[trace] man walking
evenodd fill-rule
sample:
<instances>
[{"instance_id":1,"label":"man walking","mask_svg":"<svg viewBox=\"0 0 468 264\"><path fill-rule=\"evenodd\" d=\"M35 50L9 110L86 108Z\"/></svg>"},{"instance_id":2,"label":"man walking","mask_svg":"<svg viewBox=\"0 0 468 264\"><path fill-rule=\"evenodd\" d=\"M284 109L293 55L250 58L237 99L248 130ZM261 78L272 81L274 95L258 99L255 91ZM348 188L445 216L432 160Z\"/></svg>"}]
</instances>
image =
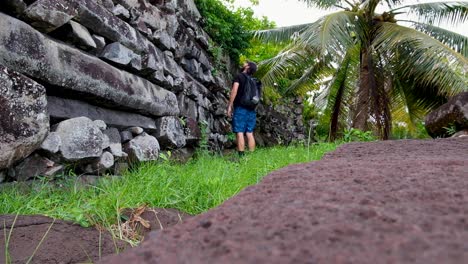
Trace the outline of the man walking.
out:
<instances>
[{"instance_id":1,"label":"man walking","mask_svg":"<svg viewBox=\"0 0 468 264\"><path fill-rule=\"evenodd\" d=\"M255 106L245 106L240 103L242 95L244 94L246 83L251 76L257 71L257 65L252 62L245 62L241 71L234 79L227 111L228 117L232 117L232 124L233 132L236 133L237 145L237 149L240 157L244 155L245 147L244 133L246 134L249 151L255 151L255 141L253 133L256 123L256 115Z\"/></svg>"}]
</instances>

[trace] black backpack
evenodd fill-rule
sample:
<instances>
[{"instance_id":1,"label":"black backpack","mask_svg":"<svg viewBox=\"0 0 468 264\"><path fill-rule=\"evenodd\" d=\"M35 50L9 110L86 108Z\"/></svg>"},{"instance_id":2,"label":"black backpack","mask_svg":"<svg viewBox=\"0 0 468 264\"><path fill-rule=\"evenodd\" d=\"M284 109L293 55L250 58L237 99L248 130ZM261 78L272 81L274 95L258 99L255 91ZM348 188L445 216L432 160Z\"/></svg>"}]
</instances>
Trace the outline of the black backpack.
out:
<instances>
[{"instance_id":1,"label":"black backpack","mask_svg":"<svg viewBox=\"0 0 468 264\"><path fill-rule=\"evenodd\" d=\"M244 73L243 74L246 78L243 95L242 93L240 100L240 104L244 106L251 107L255 106L259 103L261 96L261 82L254 78Z\"/></svg>"}]
</instances>

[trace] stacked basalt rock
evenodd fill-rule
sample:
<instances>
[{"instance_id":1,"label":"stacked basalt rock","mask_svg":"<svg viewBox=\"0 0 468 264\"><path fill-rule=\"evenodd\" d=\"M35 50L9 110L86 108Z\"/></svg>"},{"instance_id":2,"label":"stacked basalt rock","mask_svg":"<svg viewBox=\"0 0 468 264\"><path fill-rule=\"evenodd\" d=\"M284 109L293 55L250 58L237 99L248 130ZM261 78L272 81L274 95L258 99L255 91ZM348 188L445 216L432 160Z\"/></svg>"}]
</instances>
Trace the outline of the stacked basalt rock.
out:
<instances>
[{"instance_id":1,"label":"stacked basalt rock","mask_svg":"<svg viewBox=\"0 0 468 264\"><path fill-rule=\"evenodd\" d=\"M50 176L70 167L79 173L100 174L109 172L115 173L130 163L159 159L159 151L176 150L186 154L192 153L191 149L197 147L202 136L200 128L204 126L207 138L219 138L231 130L225 112L230 84L231 73L219 71L215 75L208 50L209 38L199 25L200 15L192 0L167 1L99 0L5 0L0 6L0 68L1 72L0 119L0 182L7 178L15 180L25 180L40 175ZM230 62L226 59L225 64L231 69Z\"/></svg>"},{"instance_id":2,"label":"stacked basalt rock","mask_svg":"<svg viewBox=\"0 0 468 264\"><path fill-rule=\"evenodd\" d=\"M302 114L303 112L303 102L301 97L295 97L297 98L287 99L283 103L274 105L260 105L258 109L258 115L259 117L257 122L256 137L259 145L263 146L286 145L296 142L300 142L306 140L306 133Z\"/></svg>"},{"instance_id":3,"label":"stacked basalt rock","mask_svg":"<svg viewBox=\"0 0 468 264\"><path fill-rule=\"evenodd\" d=\"M178 117L167 116L154 119L144 118L123 112L119 113L107 114L88 108L88 117L83 116L58 121L63 116L67 116L66 111L74 111L79 110L80 105L73 102L62 105L54 103L55 97L47 97L45 88L33 80L17 72L12 71L0 65L0 99L2 103L0 109L1 116L0 121L0 181L5 179L23 181L39 176L51 177L59 173L67 173L66 169L73 169L75 173L85 174L100 175L107 173L118 175L131 164L146 161L157 160L161 149L179 149L188 146L186 142L190 139L189 146L195 146L201 136L201 132L196 124L189 129L182 126ZM98 117L116 117L107 119L107 123ZM144 128L131 124L145 124Z\"/></svg>"},{"instance_id":4,"label":"stacked basalt rock","mask_svg":"<svg viewBox=\"0 0 468 264\"><path fill-rule=\"evenodd\" d=\"M453 137L463 137L468 136L468 92L463 92L449 99L448 102L434 110L425 117L425 127L430 136L434 138Z\"/></svg>"},{"instance_id":5,"label":"stacked basalt rock","mask_svg":"<svg viewBox=\"0 0 468 264\"><path fill-rule=\"evenodd\" d=\"M130 163L157 159L161 150L190 155L204 137L212 150L233 146L227 135L232 130L225 112L233 73L214 69L209 52L210 40L199 24L201 17L192 0L2 0L0 9L0 180L25 180L40 175L52 176L66 168L76 169L78 173L100 174L117 173ZM227 70L234 68L228 57L222 57Z\"/></svg>"}]
</instances>

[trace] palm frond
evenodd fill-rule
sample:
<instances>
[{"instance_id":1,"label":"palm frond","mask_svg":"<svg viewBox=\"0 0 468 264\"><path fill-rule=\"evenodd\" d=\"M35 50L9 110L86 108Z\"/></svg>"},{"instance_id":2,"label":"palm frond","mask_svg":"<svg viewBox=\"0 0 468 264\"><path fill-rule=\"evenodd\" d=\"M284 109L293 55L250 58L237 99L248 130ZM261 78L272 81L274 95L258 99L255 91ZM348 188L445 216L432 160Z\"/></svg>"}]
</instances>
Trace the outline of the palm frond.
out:
<instances>
[{"instance_id":1,"label":"palm frond","mask_svg":"<svg viewBox=\"0 0 468 264\"><path fill-rule=\"evenodd\" d=\"M314 61L304 72L300 78L296 80L289 86L285 92L288 94L289 93L295 92L299 90L306 91L316 87L315 83L319 80L321 80L326 77L326 75L330 74L331 65L328 63L329 59L325 58L323 59Z\"/></svg>"},{"instance_id":2,"label":"palm frond","mask_svg":"<svg viewBox=\"0 0 468 264\"><path fill-rule=\"evenodd\" d=\"M392 8L399 5L404 1L402 0L385 0L385 2L389 8Z\"/></svg>"},{"instance_id":3,"label":"palm frond","mask_svg":"<svg viewBox=\"0 0 468 264\"><path fill-rule=\"evenodd\" d=\"M458 1L448 1L442 2L423 3L420 3L412 5L408 5L404 6L391 10L393 12L403 9L404 10L408 10L407 13L411 15L412 14L417 16L420 22L438 25L441 23L446 22L452 25L457 25L466 21L468 17L468 2Z\"/></svg>"},{"instance_id":4,"label":"palm frond","mask_svg":"<svg viewBox=\"0 0 468 264\"><path fill-rule=\"evenodd\" d=\"M396 73L393 80L393 88L390 95L392 99L392 110L393 120L396 122L402 122L406 123L410 132L415 132L417 123L424 119L424 118L429 112L447 101L447 96L439 93L437 87L427 86L422 86L412 78L407 76L400 76Z\"/></svg>"},{"instance_id":5,"label":"palm frond","mask_svg":"<svg viewBox=\"0 0 468 264\"><path fill-rule=\"evenodd\" d=\"M354 12L346 11L342 11L334 13L325 16L311 25L300 34L296 41L296 45L307 47L316 50L322 55L329 54L335 54L340 53L343 57L348 47L353 46L356 41L356 38L360 38L362 26L360 18Z\"/></svg>"},{"instance_id":6,"label":"palm frond","mask_svg":"<svg viewBox=\"0 0 468 264\"><path fill-rule=\"evenodd\" d=\"M344 110L344 103L345 91L347 88L346 84L346 80L348 76L348 70L350 66L351 62L351 55L348 53L344 58L341 64L337 70L329 88L330 92L329 99L330 123L330 133L329 137L332 142L336 139L337 133L339 126L339 118Z\"/></svg>"},{"instance_id":7,"label":"palm frond","mask_svg":"<svg viewBox=\"0 0 468 264\"><path fill-rule=\"evenodd\" d=\"M466 90L468 86L466 74L468 70L468 62L466 58L441 42L423 33L416 30L391 23L382 23L375 40L373 44L377 50L384 54L388 54L398 58L399 62L395 69L396 70L403 73L407 76L413 76L415 80L423 85L430 85L439 87L442 92L447 92L453 94Z\"/></svg>"},{"instance_id":8,"label":"palm frond","mask_svg":"<svg viewBox=\"0 0 468 264\"><path fill-rule=\"evenodd\" d=\"M421 106L423 103L412 96L411 92L413 87L404 86L398 79L394 83L391 95L392 99L392 112L394 121L406 123L411 130L415 128L416 120L421 120L426 113L425 108Z\"/></svg>"},{"instance_id":9,"label":"palm frond","mask_svg":"<svg viewBox=\"0 0 468 264\"><path fill-rule=\"evenodd\" d=\"M297 67L303 67L302 65L306 64L311 58L311 54L310 50L304 49L296 45L288 45L281 53L274 57L270 59L263 61L259 63L259 69L257 75L261 80L264 85L269 86L273 86L278 79L286 77L288 73L293 69Z\"/></svg>"},{"instance_id":10,"label":"palm frond","mask_svg":"<svg viewBox=\"0 0 468 264\"><path fill-rule=\"evenodd\" d=\"M463 56L468 57L468 37L456 33L433 25L416 22L413 22L414 27L418 30L438 40L451 48L457 52L462 54Z\"/></svg>"},{"instance_id":11,"label":"palm frond","mask_svg":"<svg viewBox=\"0 0 468 264\"><path fill-rule=\"evenodd\" d=\"M255 31L253 38L258 39L264 42L273 42L278 43L291 41L294 37L298 35L314 23L308 23L306 24L296 25L285 27L281 27L272 29Z\"/></svg>"},{"instance_id":12,"label":"palm frond","mask_svg":"<svg viewBox=\"0 0 468 264\"><path fill-rule=\"evenodd\" d=\"M322 100L327 97L325 114L330 121L329 139L332 140L336 139L339 129L343 128L349 113L349 109L353 102L355 90L357 82L357 70L359 67L359 46L356 45L348 50L343 58L338 65L333 73L333 77L326 89L321 96Z\"/></svg>"},{"instance_id":13,"label":"palm frond","mask_svg":"<svg viewBox=\"0 0 468 264\"><path fill-rule=\"evenodd\" d=\"M301 0L299 1L307 3L308 6L313 6L317 7L321 9L329 9L335 7L340 6L342 2L346 2L347 1L337 0Z\"/></svg>"}]
</instances>

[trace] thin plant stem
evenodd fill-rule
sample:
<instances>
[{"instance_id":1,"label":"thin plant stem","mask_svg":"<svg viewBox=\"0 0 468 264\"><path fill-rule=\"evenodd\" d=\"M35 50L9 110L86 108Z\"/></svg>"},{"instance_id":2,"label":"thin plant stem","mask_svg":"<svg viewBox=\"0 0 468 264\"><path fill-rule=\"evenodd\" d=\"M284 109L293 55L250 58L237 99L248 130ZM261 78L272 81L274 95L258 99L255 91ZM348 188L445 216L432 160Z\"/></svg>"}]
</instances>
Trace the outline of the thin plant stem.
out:
<instances>
[{"instance_id":1,"label":"thin plant stem","mask_svg":"<svg viewBox=\"0 0 468 264\"><path fill-rule=\"evenodd\" d=\"M6 224L4 220L4 235L6 240L5 243L5 263L10 263L11 261L10 254L9 256L9 251L8 249L11 236L15 225L18 217L19 215L19 213L17 213L15 217L9 232L8 237L7 239L6 234Z\"/></svg>"}]
</instances>

